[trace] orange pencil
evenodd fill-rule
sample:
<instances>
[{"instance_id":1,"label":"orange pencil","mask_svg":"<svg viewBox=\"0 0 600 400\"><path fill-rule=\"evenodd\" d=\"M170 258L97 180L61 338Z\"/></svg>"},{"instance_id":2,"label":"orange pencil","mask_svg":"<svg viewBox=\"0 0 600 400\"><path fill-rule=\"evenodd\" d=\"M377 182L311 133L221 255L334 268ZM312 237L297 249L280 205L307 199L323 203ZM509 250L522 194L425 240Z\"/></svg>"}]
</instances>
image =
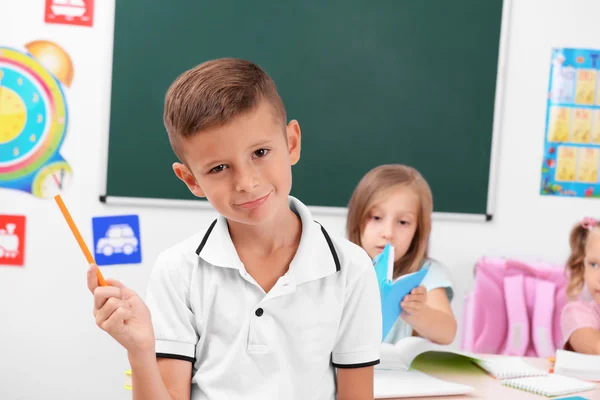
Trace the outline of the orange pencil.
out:
<instances>
[{"instance_id":1,"label":"orange pencil","mask_svg":"<svg viewBox=\"0 0 600 400\"><path fill-rule=\"evenodd\" d=\"M82 251L89 265L90 264L95 264L95 261L93 257L85 243L80 233L64 203L60 195L56 195L54 199L61 211L74 236ZM100 286L107 286L107 283L104 278L98 267L96 271L97 278Z\"/></svg>"}]
</instances>

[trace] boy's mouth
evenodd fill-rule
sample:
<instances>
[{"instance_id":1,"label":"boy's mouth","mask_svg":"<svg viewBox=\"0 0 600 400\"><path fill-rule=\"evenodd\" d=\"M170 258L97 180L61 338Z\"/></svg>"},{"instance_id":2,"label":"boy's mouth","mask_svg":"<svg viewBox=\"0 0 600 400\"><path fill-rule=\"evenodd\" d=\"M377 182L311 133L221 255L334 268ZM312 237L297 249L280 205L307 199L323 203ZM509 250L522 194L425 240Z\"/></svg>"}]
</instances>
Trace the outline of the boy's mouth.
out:
<instances>
[{"instance_id":1,"label":"boy's mouth","mask_svg":"<svg viewBox=\"0 0 600 400\"><path fill-rule=\"evenodd\" d=\"M268 194L262 197L246 202L238 204L237 205L238 207L246 209L251 209L256 208L264 203L270 195L271 193L270 191Z\"/></svg>"}]
</instances>

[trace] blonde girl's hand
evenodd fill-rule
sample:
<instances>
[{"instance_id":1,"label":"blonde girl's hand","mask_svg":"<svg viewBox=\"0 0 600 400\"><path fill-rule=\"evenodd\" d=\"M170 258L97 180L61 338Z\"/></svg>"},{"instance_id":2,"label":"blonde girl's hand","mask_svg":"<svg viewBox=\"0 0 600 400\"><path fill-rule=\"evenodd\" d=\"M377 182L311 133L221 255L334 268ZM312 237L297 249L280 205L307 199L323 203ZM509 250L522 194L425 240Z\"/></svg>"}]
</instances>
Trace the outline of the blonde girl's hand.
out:
<instances>
[{"instance_id":1,"label":"blonde girl's hand","mask_svg":"<svg viewBox=\"0 0 600 400\"><path fill-rule=\"evenodd\" d=\"M132 290L115 280L107 279L108 286L99 286L96 275L96 265L92 265L89 269L87 275L88 288L94 294L94 303L93 312L97 325L111 336L119 343L132 355L154 352L155 338L149 309L139 296Z\"/></svg>"},{"instance_id":2,"label":"blonde girl's hand","mask_svg":"<svg viewBox=\"0 0 600 400\"><path fill-rule=\"evenodd\" d=\"M422 284L418 287L413 289L409 294L405 296L400 304L401 309L402 308L403 312L411 316L418 316L424 308L427 298L427 292L426 288Z\"/></svg>"}]
</instances>

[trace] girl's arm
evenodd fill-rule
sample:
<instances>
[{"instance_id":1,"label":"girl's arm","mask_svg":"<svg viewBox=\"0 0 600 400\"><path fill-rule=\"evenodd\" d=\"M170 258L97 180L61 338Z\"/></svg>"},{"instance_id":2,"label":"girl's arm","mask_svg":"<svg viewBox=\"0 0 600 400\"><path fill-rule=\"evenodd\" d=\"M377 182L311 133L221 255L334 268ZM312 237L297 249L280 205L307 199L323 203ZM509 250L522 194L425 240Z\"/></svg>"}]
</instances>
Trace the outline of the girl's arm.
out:
<instances>
[{"instance_id":1,"label":"girl's arm","mask_svg":"<svg viewBox=\"0 0 600 400\"><path fill-rule=\"evenodd\" d=\"M579 353L589 354L596 355L600 355L600 332L592 327L584 327L579 329L575 330L569 338L568 343L573 350Z\"/></svg>"},{"instance_id":2,"label":"girl's arm","mask_svg":"<svg viewBox=\"0 0 600 400\"><path fill-rule=\"evenodd\" d=\"M446 292L445 288L437 288L427 292L425 288L422 286L413 291L402 300L402 307L404 311L401 316L413 329L415 333L435 343L444 345L452 343L455 337L457 328L457 323L452 311Z\"/></svg>"}]
</instances>

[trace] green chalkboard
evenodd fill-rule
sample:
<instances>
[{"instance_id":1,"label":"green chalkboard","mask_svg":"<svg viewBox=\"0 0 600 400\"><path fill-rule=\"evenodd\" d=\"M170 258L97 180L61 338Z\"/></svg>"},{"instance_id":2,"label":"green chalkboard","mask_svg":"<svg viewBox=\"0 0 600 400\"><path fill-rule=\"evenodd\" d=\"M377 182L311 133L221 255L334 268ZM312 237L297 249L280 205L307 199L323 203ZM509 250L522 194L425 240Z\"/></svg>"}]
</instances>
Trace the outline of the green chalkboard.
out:
<instances>
[{"instance_id":1,"label":"green chalkboard","mask_svg":"<svg viewBox=\"0 0 600 400\"><path fill-rule=\"evenodd\" d=\"M386 163L402 163L414 166L425 176L433 190L435 212L486 214L502 10L502 0L363 0L243 1L221 0L214 2L191 0L152 1L116 1L109 146L106 196L155 199L194 199L185 186L173 174L171 166L176 159L169 145L162 121L164 96L169 85L180 73L204 61L220 57L239 57L257 62L274 78L287 109L288 116L300 122L303 137L301 161L294 167L292 194L310 205L345 207L358 180L372 167Z\"/></svg>"}]
</instances>

